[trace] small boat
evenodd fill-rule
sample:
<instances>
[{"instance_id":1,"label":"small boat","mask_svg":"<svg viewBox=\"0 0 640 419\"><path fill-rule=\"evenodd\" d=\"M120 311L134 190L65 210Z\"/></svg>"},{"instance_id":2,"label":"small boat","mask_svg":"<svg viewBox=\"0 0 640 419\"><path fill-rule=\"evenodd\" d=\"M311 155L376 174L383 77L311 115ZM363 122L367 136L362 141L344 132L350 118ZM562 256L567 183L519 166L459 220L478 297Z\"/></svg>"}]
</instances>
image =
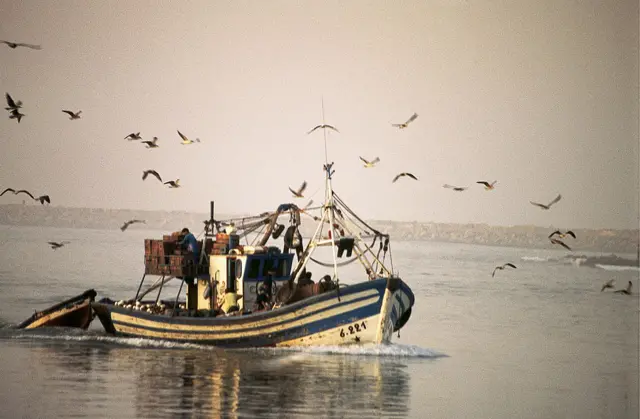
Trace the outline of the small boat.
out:
<instances>
[{"instance_id":1,"label":"small boat","mask_svg":"<svg viewBox=\"0 0 640 419\"><path fill-rule=\"evenodd\" d=\"M181 233L164 236L163 241L145 239L145 271L134 299L116 301L106 298L91 305L107 332L119 336L155 339L229 347L258 347L323 345L374 344L389 343L394 332L399 331L409 319L414 301L414 296L409 286L397 276L384 261L392 262L389 236L373 228L347 206L332 189L331 182L334 171L332 163L324 165L325 179L325 198L322 206L313 209L301 208L291 203L280 205L276 211L234 220L214 220L212 201L210 219L205 222L205 239L199 242L200 252L197 260L180 249ZM140 291L148 274L160 277L153 286L158 292L154 300L143 302ZM175 277L182 281L175 300L160 300L163 284ZM302 217L307 217L318 225L305 247L301 233ZM343 265L361 264L364 271L359 278L341 273ZM313 283L310 275L312 263L332 273ZM236 311L226 310L224 304L227 292L237 295ZM256 307L256 302L269 283L272 288L267 290L270 301L266 308ZM283 246L269 245L270 240L276 240L283 234ZM328 262L318 259L317 249L323 249ZM186 299L180 301L182 288L187 283ZM280 224L282 218L287 219L289 226L285 229L286 222ZM240 245L240 238L247 240L247 245ZM321 212L319 216L312 215L312 210Z\"/></svg>"},{"instance_id":2,"label":"small boat","mask_svg":"<svg viewBox=\"0 0 640 419\"><path fill-rule=\"evenodd\" d=\"M41 327L67 327L87 329L93 319L91 304L94 300L96 296L96 290L90 289L81 294L54 305L42 311L37 311L30 317L16 326L17 329L31 329Z\"/></svg>"}]
</instances>

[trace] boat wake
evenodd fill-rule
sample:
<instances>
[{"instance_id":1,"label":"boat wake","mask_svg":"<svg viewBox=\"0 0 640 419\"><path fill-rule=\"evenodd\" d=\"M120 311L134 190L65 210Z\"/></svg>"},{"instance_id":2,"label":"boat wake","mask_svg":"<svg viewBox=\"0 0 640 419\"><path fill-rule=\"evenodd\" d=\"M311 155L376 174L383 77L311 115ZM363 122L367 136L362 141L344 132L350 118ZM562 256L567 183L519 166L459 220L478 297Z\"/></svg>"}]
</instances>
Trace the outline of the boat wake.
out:
<instances>
[{"instance_id":1,"label":"boat wake","mask_svg":"<svg viewBox=\"0 0 640 419\"><path fill-rule=\"evenodd\" d=\"M629 266L611 265L599 264L595 264L595 267L609 271L640 271L640 267L638 266Z\"/></svg>"},{"instance_id":2,"label":"boat wake","mask_svg":"<svg viewBox=\"0 0 640 419\"><path fill-rule=\"evenodd\" d=\"M434 358L449 357L445 354L431 349L422 348L415 345L389 344L382 344L378 345L372 344L367 345L335 346L323 346L301 347L282 348L270 349L276 352L292 352L310 354L333 354L363 356L390 357L419 358Z\"/></svg>"},{"instance_id":3,"label":"boat wake","mask_svg":"<svg viewBox=\"0 0 640 419\"><path fill-rule=\"evenodd\" d=\"M546 257L532 256L523 256L522 255L521 260L525 261L540 262L547 262L554 259Z\"/></svg>"}]
</instances>

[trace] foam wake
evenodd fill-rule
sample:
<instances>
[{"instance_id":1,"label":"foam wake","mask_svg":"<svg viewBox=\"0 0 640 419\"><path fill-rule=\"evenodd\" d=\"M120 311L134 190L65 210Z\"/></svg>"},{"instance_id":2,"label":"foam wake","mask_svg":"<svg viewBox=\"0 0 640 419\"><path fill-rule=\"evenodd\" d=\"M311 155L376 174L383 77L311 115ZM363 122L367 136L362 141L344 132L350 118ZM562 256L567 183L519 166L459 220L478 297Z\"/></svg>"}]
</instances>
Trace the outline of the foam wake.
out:
<instances>
[{"instance_id":1,"label":"foam wake","mask_svg":"<svg viewBox=\"0 0 640 419\"><path fill-rule=\"evenodd\" d=\"M414 345L392 344L384 344L380 345L369 344L365 345L333 346L322 346L300 347L283 348L271 349L274 351L287 351L314 354L336 354L362 356L395 357L420 358L434 358L447 357L446 354Z\"/></svg>"},{"instance_id":2,"label":"foam wake","mask_svg":"<svg viewBox=\"0 0 640 419\"><path fill-rule=\"evenodd\" d=\"M640 271L640 267L636 266L629 266L611 265L599 264L595 264L595 267L609 271Z\"/></svg>"},{"instance_id":3,"label":"foam wake","mask_svg":"<svg viewBox=\"0 0 640 419\"><path fill-rule=\"evenodd\" d=\"M540 262L546 262L550 260L550 259L546 257L532 256L523 256L522 255L521 260L525 261Z\"/></svg>"}]
</instances>

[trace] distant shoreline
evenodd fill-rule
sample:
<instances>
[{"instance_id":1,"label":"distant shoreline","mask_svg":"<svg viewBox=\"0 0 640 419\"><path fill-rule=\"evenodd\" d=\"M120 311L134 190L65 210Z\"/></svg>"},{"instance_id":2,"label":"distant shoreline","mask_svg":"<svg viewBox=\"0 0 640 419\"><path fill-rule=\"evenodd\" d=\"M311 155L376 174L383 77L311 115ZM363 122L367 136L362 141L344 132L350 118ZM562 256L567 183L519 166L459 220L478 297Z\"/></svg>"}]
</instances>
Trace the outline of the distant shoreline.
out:
<instances>
[{"instance_id":1,"label":"distant shoreline","mask_svg":"<svg viewBox=\"0 0 640 419\"><path fill-rule=\"evenodd\" d=\"M0 225L27 226L42 226L72 228L119 229L124 221L131 219L146 219L144 228L171 231L175 231L187 226L193 229L199 229L203 220L208 219L208 214L183 211L166 211L82 208L13 204L0 205ZM395 240L418 241L433 241L529 248L552 248L547 237L554 227L524 226L490 226L486 224L466 224L419 222L409 222L382 220L370 220L369 223L378 230L390 234ZM637 254L639 231L631 229L626 230L608 229L573 229L577 236L577 240L567 239L567 243L575 250ZM220 214L215 218L224 219L243 216Z\"/></svg>"}]
</instances>

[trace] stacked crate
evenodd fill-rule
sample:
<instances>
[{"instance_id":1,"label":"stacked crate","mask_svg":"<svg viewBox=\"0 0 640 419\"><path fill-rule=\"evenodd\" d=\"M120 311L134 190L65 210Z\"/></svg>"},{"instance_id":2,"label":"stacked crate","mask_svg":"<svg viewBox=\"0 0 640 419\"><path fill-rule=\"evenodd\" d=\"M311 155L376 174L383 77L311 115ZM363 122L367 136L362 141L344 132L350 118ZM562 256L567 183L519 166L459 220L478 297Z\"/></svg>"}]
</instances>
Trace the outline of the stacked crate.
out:
<instances>
[{"instance_id":1,"label":"stacked crate","mask_svg":"<svg viewBox=\"0 0 640 419\"><path fill-rule=\"evenodd\" d=\"M218 255L223 254L227 254L230 250L238 247L240 243L238 234L232 234L230 235L222 233L217 233L215 243L213 243L212 252L211 254Z\"/></svg>"}]
</instances>

